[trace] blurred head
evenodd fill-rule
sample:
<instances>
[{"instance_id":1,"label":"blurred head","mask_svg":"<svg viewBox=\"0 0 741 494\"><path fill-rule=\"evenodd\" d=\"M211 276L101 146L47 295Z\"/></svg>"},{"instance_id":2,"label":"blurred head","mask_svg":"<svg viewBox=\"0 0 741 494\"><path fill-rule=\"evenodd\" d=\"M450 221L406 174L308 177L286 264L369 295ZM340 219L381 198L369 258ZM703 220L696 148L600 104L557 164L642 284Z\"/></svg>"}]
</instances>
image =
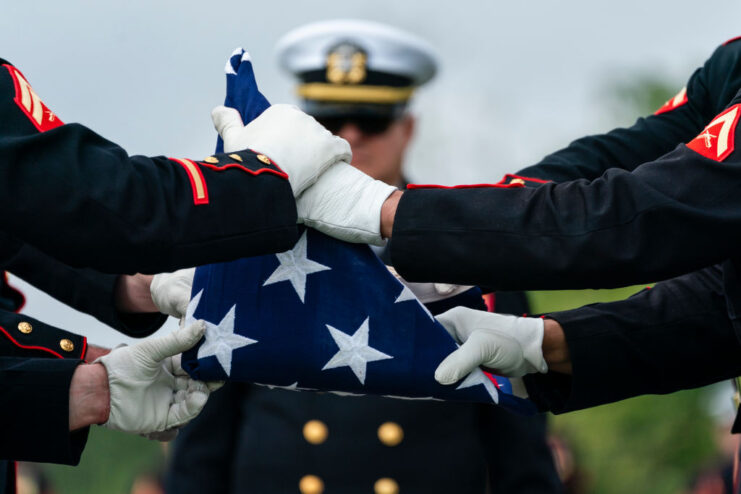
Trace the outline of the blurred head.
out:
<instances>
[{"instance_id":1,"label":"blurred head","mask_svg":"<svg viewBox=\"0 0 741 494\"><path fill-rule=\"evenodd\" d=\"M402 167L405 152L412 137L414 129L414 119L408 112L396 117L336 117L318 118L319 122L333 133L347 140L353 150L353 159L351 164L372 177L393 185L399 185L402 180Z\"/></svg>"},{"instance_id":2,"label":"blurred head","mask_svg":"<svg viewBox=\"0 0 741 494\"><path fill-rule=\"evenodd\" d=\"M347 140L353 149L353 165L370 175L391 184L400 184L404 154L414 132L414 119L406 110L416 88L430 80L436 72L436 62L431 48L423 41L409 34L386 25L356 20L338 20L310 24L299 28L284 36L277 47L280 64L300 81L297 87L303 109L331 131Z\"/></svg>"}]
</instances>

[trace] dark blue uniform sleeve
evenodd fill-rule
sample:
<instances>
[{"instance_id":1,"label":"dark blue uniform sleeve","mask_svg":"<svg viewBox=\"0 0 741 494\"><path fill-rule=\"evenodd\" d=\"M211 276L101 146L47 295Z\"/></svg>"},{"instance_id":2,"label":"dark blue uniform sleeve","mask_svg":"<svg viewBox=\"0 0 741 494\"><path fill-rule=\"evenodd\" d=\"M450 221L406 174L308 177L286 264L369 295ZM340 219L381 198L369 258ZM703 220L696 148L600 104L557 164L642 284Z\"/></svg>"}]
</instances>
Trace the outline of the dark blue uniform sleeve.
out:
<instances>
[{"instance_id":1,"label":"dark blue uniform sleeve","mask_svg":"<svg viewBox=\"0 0 741 494\"><path fill-rule=\"evenodd\" d=\"M630 128L618 128L605 134L589 136L574 141L567 147L547 156L538 163L520 171L518 175L561 182L583 178L594 180L611 168L631 170L648 161L652 161L674 149L678 143L688 142L702 131L705 124L723 110L741 86L741 40L719 46L704 65L696 70L684 88L653 115L638 119Z\"/></svg>"},{"instance_id":2,"label":"dark blue uniform sleeve","mask_svg":"<svg viewBox=\"0 0 741 494\"><path fill-rule=\"evenodd\" d=\"M0 417L0 421L6 426L0 441L0 459L77 464L87 439L88 427L74 432L69 432L69 388L75 369L83 360L86 350L86 338L45 324L35 319L9 312L0 311Z\"/></svg>"},{"instance_id":3,"label":"dark blue uniform sleeve","mask_svg":"<svg viewBox=\"0 0 741 494\"><path fill-rule=\"evenodd\" d=\"M289 249L297 238L295 203L286 174L268 158L250 151L212 156L200 161L159 157L130 156L121 148L79 124L63 124L44 104L16 68L0 59L0 207L4 212L0 221L1 230L72 266L84 266L111 273L157 272Z\"/></svg>"},{"instance_id":4,"label":"dark blue uniform sleeve","mask_svg":"<svg viewBox=\"0 0 741 494\"><path fill-rule=\"evenodd\" d=\"M613 168L594 181L580 180L559 184L547 183L537 188L521 187L497 187L454 189L437 188L408 190L402 196L395 219L391 252L393 264L402 276L411 281L432 281L482 285L504 289L552 289L614 287L666 279L718 263L737 255L741 235L741 128L736 125L741 114L741 96L736 96L727 111L712 121L705 133L655 161L639 166L633 172Z\"/></svg>"},{"instance_id":5,"label":"dark blue uniform sleeve","mask_svg":"<svg viewBox=\"0 0 741 494\"><path fill-rule=\"evenodd\" d=\"M737 336L738 319L729 315L727 283L727 270L733 268L728 264L716 266L658 284L623 301L593 305L549 315L563 326L573 367L573 376L555 373L528 375L525 380L529 394L541 408L559 413L595 406L645 394L664 394L683 389L694 388L741 375L741 345Z\"/></svg>"},{"instance_id":6,"label":"dark blue uniform sleeve","mask_svg":"<svg viewBox=\"0 0 741 494\"><path fill-rule=\"evenodd\" d=\"M120 275L102 273L86 268L73 268L27 244L13 241L10 237L0 234L0 268L6 269L32 285L73 308L90 315L120 332L133 337L143 337L151 334L161 327L167 319L166 315L158 313L125 313L117 310L115 303L115 290Z\"/></svg>"}]
</instances>

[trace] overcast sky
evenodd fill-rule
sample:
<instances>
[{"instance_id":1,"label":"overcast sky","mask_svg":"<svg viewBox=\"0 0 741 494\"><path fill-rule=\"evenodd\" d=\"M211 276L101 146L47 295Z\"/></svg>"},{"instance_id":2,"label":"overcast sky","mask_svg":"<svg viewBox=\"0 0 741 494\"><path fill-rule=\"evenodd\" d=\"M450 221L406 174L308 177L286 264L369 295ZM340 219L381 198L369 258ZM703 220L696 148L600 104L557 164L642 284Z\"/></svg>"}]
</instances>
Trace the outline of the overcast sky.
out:
<instances>
[{"instance_id":1,"label":"overcast sky","mask_svg":"<svg viewBox=\"0 0 741 494\"><path fill-rule=\"evenodd\" d=\"M439 76L418 94L414 109L420 118L417 140L408 158L412 179L427 182L452 183L495 181L505 172L517 170L581 135L602 131L616 124L604 89L635 74L653 74L681 88L693 70L723 41L741 34L741 2L728 0L667 0L486 2L482 0L403 2L398 0L285 2L223 1L200 2L152 1L68 1L3 2L0 24L0 55L19 67L48 106L66 122L81 122L135 154L204 157L212 152L215 136L209 117L210 109L224 99L224 62L234 48L242 45L252 54L259 85L271 102L294 102L290 77L280 72L274 58L274 43L288 30L308 22L336 18L362 18L388 23L426 38L437 50L440 60ZM122 337L28 289L27 312L52 324L91 335L91 341L112 344Z\"/></svg>"}]
</instances>

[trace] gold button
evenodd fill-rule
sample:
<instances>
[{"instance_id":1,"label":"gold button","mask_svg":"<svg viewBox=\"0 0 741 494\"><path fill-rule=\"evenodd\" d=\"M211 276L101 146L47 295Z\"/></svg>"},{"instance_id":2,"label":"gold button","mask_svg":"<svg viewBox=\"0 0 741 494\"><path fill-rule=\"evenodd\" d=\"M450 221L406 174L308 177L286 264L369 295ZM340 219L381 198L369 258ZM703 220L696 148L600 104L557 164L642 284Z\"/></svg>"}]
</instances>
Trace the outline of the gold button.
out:
<instances>
[{"instance_id":1,"label":"gold button","mask_svg":"<svg viewBox=\"0 0 741 494\"><path fill-rule=\"evenodd\" d=\"M401 426L394 422L385 422L379 427L377 432L379 440L385 445L391 447L395 446L402 442L404 436L404 432Z\"/></svg>"},{"instance_id":2,"label":"gold button","mask_svg":"<svg viewBox=\"0 0 741 494\"><path fill-rule=\"evenodd\" d=\"M510 185L514 184L525 185L525 181L523 179L517 178L510 181Z\"/></svg>"},{"instance_id":3,"label":"gold button","mask_svg":"<svg viewBox=\"0 0 741 494\"><path fill-rule=\"evenodd\" d=\"M397 482L393 479L389 478L380 478L375 482L374 486L374 490L375 494L399 494L399 486Z\"/></svg>"},{"instance_id":4,"label":"gold button","mask_svg":"<svg viewBox=\"0 0 741 494\"><path fill-rule=\"evenodd\" d=\"M318 477L314 475L306 475L300 479L299 485L299 489L302 494L322 494L324 490L324 484L322 480Z\"/></svg>"},{"instance_id":5,"label":"gold button","mask_svg":"<svg viewBox=\"0 0 741 494\"><path fill-rule=\"evenodd\" d=\"M259 154L255 157L257 157L257 159L265 164L271 164L271 160L265 155L263 154Z\"/></svg>"},{"instance_id":6,"label":"gold button","mask_svg":"<svg viewBox=\"0 0 741 494\"><path fill-rule=\"evenodd\" d=\"M219 163L219 159L214 156L210 156L206 158L203 161L207 163L214 164Z\"/></svg>"},{"instance_id":7,"label":"gold button","mask_svg":"<svg viewBox=\"0 0 741 494\"><path fill-rule=\"evenodd\" d=\"M65 338L65 339L60 340L59 344L62 350L66 352L70 352L74 350L74 343L70 340Z\"/></svg>"},{"instance_id":8,"label":"gold button","mask_svg":"<svg viewBox=\"0 0 741 494\"><path fill-rule=\"evenodd\" d=\"M229 157L239 162L241 162L243 161L242 157L237 154L230 154Z\"/></svg>"},{"instance_id":9,"label":"gold button","mask_svg":"<svg viewBox=\"0 0 741 494\"><path fill-rule=\"evenodd\" d=\"M33 329L31 324L27 322L24 321L19 323L17 327L19 331L25 334L27 334L31 333Z\"/></svg>"},{"instance_id":10,"label":"gold button","mask_svg":"<svg viewBox=\"0 0 741 494\"><path fill-rule=\"evenodd\" d=\"M325 442L328 436L328 428L322 421L316 420L310 420L303 426L303 435L307 442L316 445Z\"/></svg>"}]
</instances>

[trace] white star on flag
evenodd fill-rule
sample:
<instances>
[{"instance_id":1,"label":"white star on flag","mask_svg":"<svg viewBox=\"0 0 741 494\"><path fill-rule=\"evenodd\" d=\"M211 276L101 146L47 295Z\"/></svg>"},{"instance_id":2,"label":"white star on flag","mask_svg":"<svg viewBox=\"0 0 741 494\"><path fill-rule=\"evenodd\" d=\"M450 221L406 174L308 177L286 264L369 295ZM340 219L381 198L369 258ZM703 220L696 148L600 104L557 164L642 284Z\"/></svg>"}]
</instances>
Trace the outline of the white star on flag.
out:
<instances>
[{"instance_id":1,"label":"white star on flag","mask_svg":"<svg viewBox=\"0 0 741 494\"><path fill-rule=\"evenodd\" d=\"M331 369L345 366L349 366L362 385L364 383L366 375L367 363L375 361L394 358L377 350L368 345L369 333L369 318L366 318L356 332L351 336L329 325L326 326L335 342L340 349L321 370Z\"/></svg>"},{"instance_id":2,"label":"white star on flag","mask_svg":"<svg viewBox=\"0 0 741 494\"><path fill-rule=\"evenodd\" d=\"M434 317L424 304L422 304L411 289L406 285L401 283L403 287L402 291L396 299L394 303L399 303L409 301L416 301L429 317L434 320Z\"/></svg>"},{"instance_id":3,"label":"white star on flag","mask_svg":"<svg viewBox=\"0 0 741 494\"><path fill-rule=\"evenodd\" d=\"M197 354L198 359L215 356L228 377L231 371L232 354L233 350L256 343L258 341L234 333L234 330L236 305L234 305L222 319L218 325L212 323L204 320L206 326L205 337L205 341L199 348ZM191 301L188 306L185 319L187 325L195 321L194 314L203 293L202 289Z\"/></svg>"},{"instance_id":4,"label":"white star on flag","mask_svg":"<svg viewBox=\"0 0 741 494\"><path fill-rule=\"evenodd\" d=\"M264 283L263 286L269 285L283 281L289 281L293 287L302 303L304 302L306 289L306 280L308 275L314 273L327 270L331 270L331 268L311 260L307 258L307 232L305 231L292 250L276 254L280 264L276 269Z\"/></svg>"},{"instance_id":5,"label":"white star on flag","mask_svg":"<svg viewBox=\"0 0 741 494\"><path fill-rule=\"evenodd\" d=\"M483 385L495 403L499 403L498 396L498 391L495 385L487 375L479 369L476 369L470 373L456 389L457 390L463 389L479 385Z\"/></svg>"}]
</instances>

